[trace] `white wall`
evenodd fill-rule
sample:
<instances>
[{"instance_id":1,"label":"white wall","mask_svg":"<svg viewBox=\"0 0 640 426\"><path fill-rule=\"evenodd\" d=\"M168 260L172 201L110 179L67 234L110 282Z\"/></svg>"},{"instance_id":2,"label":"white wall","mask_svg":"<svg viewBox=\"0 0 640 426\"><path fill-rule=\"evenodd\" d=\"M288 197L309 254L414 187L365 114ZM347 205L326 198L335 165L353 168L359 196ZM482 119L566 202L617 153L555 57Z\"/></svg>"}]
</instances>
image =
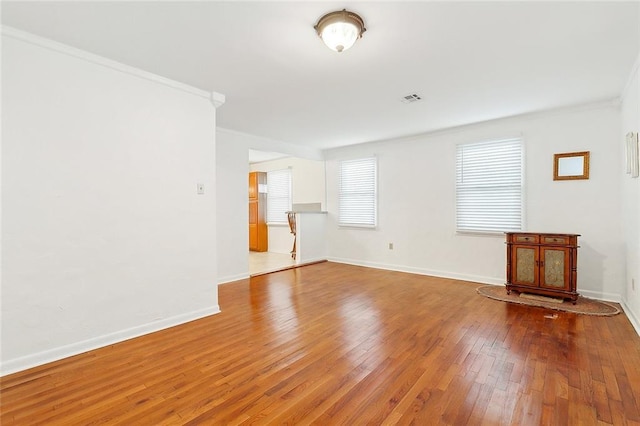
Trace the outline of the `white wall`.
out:
<instances>
[{"instance_id":1,"label":"white wall","mask_svg":"<svg viewBox=\"0 0 640 426\"><path fill-rule=\"evenodd\" d=\"M320 203L322 207L326 206L325 177L324 166L325 162L294 157L289 157L274 160L256 163L250 165L250 171L257 171L266 172L291 168L292 190L292 204L305 203ZM272 224L268 226L268 251L279 253L290 253L293 243L293 238L288 225L274 225Z\"/></svg>"},{"instance_id":2,"label":"white wall","mask_svg":"<svg viewBox=\"0 0 640 426\"><path fill-rule=\"evenodd\" d=\"M3 28L2 47L2 169L3 173L2 298L2 370L5 374L218 312L215 230L216 226L215 181L215 109L206 93L123 65L14 30ZM196 183L205 183L206 194L196 195Z\"/></svg>"},{"instance_id":3,"label":"white wall","mask_svg":"<svg viewBox=\"0 0 640 426\"><path fill-rule=\"evenodd\" d=\"M624 254L620 220L620 192L619 181L620 151L619 136L620 112L614 105L593 105L577 109L551 112L494 121L433 134L326 151L329 256L331 260L497 284L505 283L505 255L504 236L457 235L455 231L455 144L520 136L524 137L526 154L526 193L527 231L581 233L578 266L578 291L585 295L607 299L619 300L624 283ZM377 154L379 171L379 225L376 230L341 228L337 227L338 163L340 159L362 157ZM552 162L553 154L573 151L591 151L591 175L589 180L571 181L553 181ZM387 249L390 242L394 243L394 250Z\"/></svg>"},{"instance_id":4,"label":"white wall","mask_svg":"<svg viewBox=\"0 0 640 426\"><path fill-rule=\"evenodd\" d=\"M226 129L218 128L216 141L217 157L217 181L218 255L218 282L222 283L249 277L248 258L249 254L248 245L248 175L249 169L248 150L252 149L273 152L278 152L303 159L312 160L319 160L323 158L320 151L310 148L267 139ZM282 227L284 238L280 245L284 247L289 242L288 228ZM285 252L290 252L290 246Z\"/></svg>"},{"instance_id":5,"label":"white wall","mask_svg":"<svg viewBox=\"0 0 640 426\"><path fill-rule=\"evenodd\" d=\"M623 291L623 305L628 316L632 321L636 329L640 335L640 178L632 178L624 172L625 158L622 154L619 163L622 192L622 205L623 213L622 218L625 240L626 270L625 283ZM640 132L640 51L634 68L630 76L629 81L622 97L622 127L619 141L624 141L628 132ZM632 279L635 283L632 287Z\"/></svg>"},{"instance_id":6,"label":"white wall","mask_svg":"<svg viewBox=\"0 0 640 426\"><path fill-rule=\"evenodd\" d=\"M248 176L249 169L248 148L244 135L218 128L216 132L216 145L217 201L217 251L218 283L232 281L249 277L248 250Z\"/></svg>"},{"instance_id":7,"label":"white wall","mask_svg":"<svg viewBox=\"0 0 640 426\"><path fill-rule=\"evenodd\" d=\"M296 264L302 264L320 261L327 259L326 221L326 212L298 212L296 215L296 228L297 232L296 251Z\"/></svg>"}]
</instances>

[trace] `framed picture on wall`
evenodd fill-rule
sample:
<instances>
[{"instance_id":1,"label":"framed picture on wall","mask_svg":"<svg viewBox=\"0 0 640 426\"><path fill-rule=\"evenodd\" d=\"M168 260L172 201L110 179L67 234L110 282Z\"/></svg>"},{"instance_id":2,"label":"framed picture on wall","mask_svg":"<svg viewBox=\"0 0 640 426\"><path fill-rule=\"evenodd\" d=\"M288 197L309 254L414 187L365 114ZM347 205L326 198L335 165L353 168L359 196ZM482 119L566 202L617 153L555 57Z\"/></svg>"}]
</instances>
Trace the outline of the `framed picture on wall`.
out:
<instances>
[{"instance_id":1,"label":"framed picture on wall","mask_svg":"<svg viewBox=\"0 0 640 426\"><path fill-rule=\"evenodd\" d=\"M568 180L589 179L589 169L590 151L585 151L583 152L577 152L554 154L554 180Z\"/></svg>"}]
</instances>

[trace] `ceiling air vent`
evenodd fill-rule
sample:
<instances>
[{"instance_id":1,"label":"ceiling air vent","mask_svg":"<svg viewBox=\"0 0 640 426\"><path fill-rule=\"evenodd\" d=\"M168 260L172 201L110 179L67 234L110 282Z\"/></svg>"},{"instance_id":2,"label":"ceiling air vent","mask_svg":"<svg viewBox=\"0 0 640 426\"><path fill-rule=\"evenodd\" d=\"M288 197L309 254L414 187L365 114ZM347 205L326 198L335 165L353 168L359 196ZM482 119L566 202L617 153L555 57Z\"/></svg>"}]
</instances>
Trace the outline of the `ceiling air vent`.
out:
<instances>
[{"instance_id":1,"label":"ceiling air vent","mask_svg":"<svg viewBox=\"0 0 640 426\"><path fill-rule=\"evenodd\" d=\"M414 93L403 97L401 100L404 103L413 103L418 101L422 99L420 96Z\"/></svg>"}]
</instances>

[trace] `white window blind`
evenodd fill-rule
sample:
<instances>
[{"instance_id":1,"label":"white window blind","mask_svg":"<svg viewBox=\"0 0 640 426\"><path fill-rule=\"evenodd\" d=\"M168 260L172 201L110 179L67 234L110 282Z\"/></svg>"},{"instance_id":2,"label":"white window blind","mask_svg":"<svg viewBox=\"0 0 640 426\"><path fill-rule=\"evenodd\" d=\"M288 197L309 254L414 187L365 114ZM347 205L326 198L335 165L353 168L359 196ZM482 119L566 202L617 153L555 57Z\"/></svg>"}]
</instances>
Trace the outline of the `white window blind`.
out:
<instances>
[{"instance_id":1,"label":"white window blind","mask_svg":"<svg viewBox=\"0 0 640 426\"><path fill-rule=\"evenodd\" d=\"M498 141L457 145L456 177L456 200L457 230L473 232L494 232L517 231L522 229L523 215L523 146L521 138Z\"/></svg>"},{"instance_id":2,"label":"white window blind","mask_svg":"<svg viewBox=\"0 0 640 426\"><path fill-rule=\"evenodd\" d=\"M341 161L340 166L339 201L339 225L348 226L352 226L375 227L377 217L377 161L375 157L360 159Z\"/></svg>"},{"instance_id":3,"label":"white window blind","mask_svg":"<svg viewBox=\"0 0 640 426\"><path fill-rule=\"evenodd\" d=\"M287 224L287 216L286 212L291 210L291 169L285 169L267 172L267 223L276 224Z\"/></svg>"}]
</instances>

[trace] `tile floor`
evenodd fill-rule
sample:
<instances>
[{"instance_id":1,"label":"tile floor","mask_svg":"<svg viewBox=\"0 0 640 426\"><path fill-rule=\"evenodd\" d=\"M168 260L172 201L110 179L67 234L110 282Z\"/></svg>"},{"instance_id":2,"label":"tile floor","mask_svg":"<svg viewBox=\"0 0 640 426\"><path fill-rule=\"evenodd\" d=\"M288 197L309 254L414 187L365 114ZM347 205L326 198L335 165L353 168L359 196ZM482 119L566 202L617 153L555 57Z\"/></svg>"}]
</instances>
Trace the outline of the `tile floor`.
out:
<instances>
[{"instance_id":1,"label":"tile floor","mask_svg":"<svg viewBox=\"0 0 640 426\"><path fill-rule=\"evenodd\" d=\"M295 260L291 258L290 254L277 253L271 252L249 252L249 271L250 275L254 275L264 273L271 272L291 266L295 265Z\"/></svg>"}]
</instances>

